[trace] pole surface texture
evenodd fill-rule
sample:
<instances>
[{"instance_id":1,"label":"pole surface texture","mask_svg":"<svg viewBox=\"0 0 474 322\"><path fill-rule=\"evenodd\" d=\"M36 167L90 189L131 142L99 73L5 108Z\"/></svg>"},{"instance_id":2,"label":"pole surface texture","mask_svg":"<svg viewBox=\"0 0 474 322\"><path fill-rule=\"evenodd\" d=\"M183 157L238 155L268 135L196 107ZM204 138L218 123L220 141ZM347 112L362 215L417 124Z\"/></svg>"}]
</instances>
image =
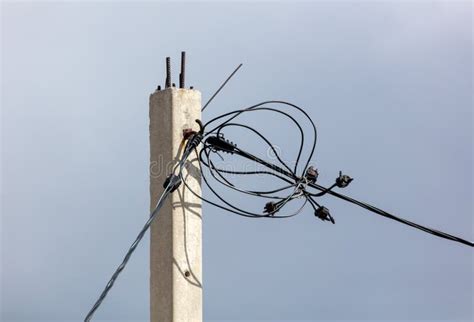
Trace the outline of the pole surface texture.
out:
<instances>
[{"instance_id":1,"label":"pole surface texture","mask_svg":"<svg viewBox=\"0 0 474 322\"><path fill-rule=\"evenodd\" d=\"M150 306L152 322L202 322L202 262L201 227L202 223L201 212L201 201L181 184L165 203L160 213L151 226L150 265ZM155 209L158 198L163 191L163 184L173 167L179 159L182 151L183 130L187 128L199 130L195 120L201 118L201 95L199 91L171 87L151 93L149 110L150 124L150 194L151 198L150 209ZM192 153L184 169L184 177L187 183L197 194L201 195L200 174L195 154Z\"/></svg>"}]
</instances>

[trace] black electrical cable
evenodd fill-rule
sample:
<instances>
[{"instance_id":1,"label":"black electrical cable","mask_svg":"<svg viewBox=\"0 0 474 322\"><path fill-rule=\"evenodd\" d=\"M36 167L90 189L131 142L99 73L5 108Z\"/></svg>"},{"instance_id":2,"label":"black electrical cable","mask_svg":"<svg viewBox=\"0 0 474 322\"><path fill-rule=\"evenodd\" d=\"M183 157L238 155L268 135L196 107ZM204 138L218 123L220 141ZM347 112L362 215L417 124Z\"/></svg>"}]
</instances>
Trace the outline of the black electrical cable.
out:
<instances>
[{"instance_id":1,"label":"black electrical cable","mask_svg":"<svg viewBox=\"0 0 474 322\"><path fill-rule=\"evenodd\" d=\"M231 116L219 125L209 132L213 132L227 123L231 121L240 115L244 113L256 111L261 110L266 110L271 111L282 114L293 120L295 119L287 113L277 109L271 108L258 108L261 106L268 104L278 104L295 109L301 113L310 123L313 129L314 139L308 159L304 167L306 169L314 153L316 145L317 139L317 131L316 126L313 121L305 111L300 107L294 104L288 102L275 100L271 100L269 101L265 101L246 108L229 112L216 117L205 123L204 128L208 127L210 124L228 116ZM301 145L302 147L304 140L304 133L302 130L300 125L295 121L296 125L297 125L301 132ZM296 160L296 164L298 164L301 152L301 147Z\"/></svg>"},{"instance_id":2,"label":"black electrical cable","mask_svg":"<svg viewBox=\"0 0 474 322\"><path fill-rule=\"evenodd\" d=\"M214 164L210 159L210 155L206 155L211 165L210 172L214 179L225 186L230 188L236 191L250 195L264 198L275 199L283 200L284 198L278 196L268 195L285 190L295 186L295 184L287 185L280 188L275 189L268 191L260 191L248 190L240 189L237 187L219 171L215 171L211 170L216 168ZM221 179L217 178L218 175Z\"/></svg>"},{"instance_id":3,"label":"black electrical cable","mask_svg":"<svg viewBox=\"0 0 474 322\"><path fill-rule=\"evenodd\" d=\"M295 216L301 213L307 203L311 205L316 216L323 220L335 223L334 219L325 207L321 206L315 199L328 195L333 196L351 203L377 214L436 236L474 247L474 243L438 230L423 226L396 216L369 204L354 199L334 191L336 187L344 189L353 179L340 173L335 183L327 187L317 184L318 171L308 167L314 155L317 139L317 130L315 124L307 113L300 107L294 104L282 101L266 101L246 108L225 113L210 120L204 125L198 120L201 130L191 136L187 142L182 155L164 186L164 190L149 218L130 247L121 263L116 270L86 317L84 321L88 322L104 300L141 240L158 214L165 200L176 188L180 181L194 195L205 202L234 214L248 218L287 218ZM285 116L297 129L300 135L298 150L293 169L282 159L272 142L258 130L251 126L235 121L239 116L246 113L259 111L275 113ZM224 139L223 129L234 127L250 131L265 143L275 155L280 166L257 156ZM255 197L275 200L267 203L264 208L264 213L245 210L241 207L233 204L216 191L210 182L211 178L218 183L231 190ZM196 153L199 168L203 181L212 193L222 204L203 197L190 187L183 176L183 169L185 162L193 151ZM230 175L267 175L279 179L286 184L282 187L265 190L249 190L238 188L227 176ZM211 154L217 154L222 160L224 159L220 152L226 153L250 160L265 167L269 170L238 171L218 168L211 158ZM303 128L296 118L289 113L266 105L280 105L297 111L311 124L313 135L308 157L298 175L298 171L306 140ZM294 212L287 214L277 214L289 203L303 198L301 206ZM206 104L203 111L240 67L239 65ZM275 194L291 189L290 193L283 197ZM203 165L209 172L211 177L207 176L203 170ZM214 123L212 130L205 132L206 128ZM201 152L196 151L202 142ZM318 193L312 192L308 188L318 190ZM215 125L218 120L220 124Z\"/></svg>"},{"instance_id":4,"label":"black electrical cable","mask_svg":"<svg viewBox=\"0 0 474 322\"><path fill-rule=\"evenodd\" d=\"M265 105L278 104L295 109L302 114L310 123L313 129L314 137L309 156L302 169L305 172L314 154L317 138L316 126L307 113L301 108L293 104L282 101L266 101L246 108L225 113L212 119L205 124L205 129L213 124L214 128L205 134L205 138L215 134L218 140L223 139L223 130L227 127L237 127L249 130L265 142L272 150L282 167L267 161L237 146L225 145L226 152L245 158L266 167L271 171L233 171L217 168L210 158L211 153L219 153L219 146L206 146L200 154L199 161L208 168L212 176L217 182L237 191L264 198L264 191L251 191L238 188L225 177L226 174L254 174L263 173L272 175L290 184L285 188L298 187L286 198L281 200L274 205L274 212L270 211L271 216L262 216L252 212L242 211L246 214L259 218L285 218L285 215L275 216L276 212L282 209L284 205L294 199L305 198L316 211L323 208L314 198L330 195L349 202L377 214L442 238L458 242L473 247L474 243L452 235L408 221L368 204L333 191L337 187L343 188L353 180L347 176L340 176L335 183L328 187L324 187L314 182L309 181L301 188L300 181L305 177L305 173L298 174L297 172L305 141L305 135L302 127L294 117L286 112ZM265 111L283 114L295 124L301 135L299 150L293 170L284 162L274 148L274 144L260 132L254 128L234 121L245 112ZM230 206L229 202L219 195L203 174L204 182L218 199ZM231 206L234 212L241 211L241 207ZM316 194L305 188L311 188L321 191ZM303 193L296 192L301 189ZM218 125L214 124L219 121Z\"/></svg>"},{"instance_id":5,"label":"black electrical cable","mask_svg":"<svg viewBox=\"0 0 474 322\"><path fill-rule=\"evenodd\" d=\"M334 196L364 208L370 211L385 217L399 222L437 236L443 238L461 243L469 246L474 247L474 243L438 230L423 226L412 222L389 213L376 207L341 194L319 185L310 183L309 186L317 189L323 192ZM277 170L278 166L268 163L246 152L244 153L241 149L241 155L246 157L261 164L272 168ZM290 177L292 176L284 170L280 168L279 172Z\"/></svg>"},{"instance_id":6,"label":"black electrical cable","mask_svg":"<svg viewBox=\"0 0 474 322\"><path fill-rule=\"evenodd\" d=\"M332 191L328 191L327 193L338 198L359 206L365 209L382 216L399 222L404 224L437 236L443 238L461 243L469 246L474 247L474 243L470 241L461 238L438 230L417 224L408 220L401 218L387 212L369 204L354 199L345 195ZM317 184L310 184L310 186L322 191L327 189Z\"/></svg>"}]
</instances>

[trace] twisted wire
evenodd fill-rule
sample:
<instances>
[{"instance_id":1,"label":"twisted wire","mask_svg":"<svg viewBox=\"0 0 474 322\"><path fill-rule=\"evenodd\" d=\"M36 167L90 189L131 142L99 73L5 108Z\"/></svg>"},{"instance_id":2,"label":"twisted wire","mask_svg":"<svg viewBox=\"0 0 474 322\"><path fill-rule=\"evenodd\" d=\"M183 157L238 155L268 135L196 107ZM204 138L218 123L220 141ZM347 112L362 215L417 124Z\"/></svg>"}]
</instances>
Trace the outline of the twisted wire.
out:
<instances>
[{"instance_id":1,"label":"twisted wire","mask_svg":"<svg viewBox=\"0 0 474 322\"><path fill-rule=\"evenodd\" d=\"M172 180L169 180L168 184L164 188L164 190L158 200L155 208L151 213L148 219L134 241L129 248L120 264L112 275L101 294L85 317L84 321L89 322L108 294L121 272L123 271L135 250L153 222L156 218L165 201L172 191ZM182 177L183 167L189 155L198 145L202 138L200 134L196 134L188 140L182 156L178 163L173 167L172 174L178 169L178 176Z\"/></svg>"}]
</instances>

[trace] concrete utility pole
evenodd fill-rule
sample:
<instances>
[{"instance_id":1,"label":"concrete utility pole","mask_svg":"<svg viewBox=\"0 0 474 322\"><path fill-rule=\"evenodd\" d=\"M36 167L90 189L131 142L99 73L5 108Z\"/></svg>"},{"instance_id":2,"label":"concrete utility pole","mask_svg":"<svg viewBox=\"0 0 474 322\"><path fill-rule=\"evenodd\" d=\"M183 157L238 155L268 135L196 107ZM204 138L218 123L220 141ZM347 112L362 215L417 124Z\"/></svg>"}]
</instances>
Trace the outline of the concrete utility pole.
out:
<instances>
[{"instance_id":1,"label":"concrete utility pole","mask_svg":"<svg viewBox=\"0 0 474 322\"><path fill-rule=\"evenodd\" d=\"M202 281L201 257L202 253L201 238L201 201L182 184L165 203L159 215L151 227L150 268L150 302L152 322L202 322ZM171 84L170 65L169 58L167 58L167 75L165 89L158 88L150 97L149 115L150 119L150 179L151 211L155 208L158 198L163 191L163 183L180 157L182 150L183 130L189 128L197 130L196 119L201 119L201 93L196 90L184 88L184 52L182 58L180 81L180 89ZM193 153L183 173L187 184L199 195L201 194L200 173L195 155Z\"/></svg>"}]
</instances>

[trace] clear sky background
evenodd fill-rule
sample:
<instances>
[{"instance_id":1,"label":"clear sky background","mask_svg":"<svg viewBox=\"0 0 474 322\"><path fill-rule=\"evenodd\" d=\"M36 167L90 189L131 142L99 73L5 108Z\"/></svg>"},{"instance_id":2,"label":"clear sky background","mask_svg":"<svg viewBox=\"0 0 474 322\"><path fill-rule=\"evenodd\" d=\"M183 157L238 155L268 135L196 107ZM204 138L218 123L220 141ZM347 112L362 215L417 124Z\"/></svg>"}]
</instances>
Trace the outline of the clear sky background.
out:
<instances>
[{"instance_id":1,"label":"clear sky background","mask_svg":"<svg viewBox=\"0 0 474 322\"><path fill-rule=\"evenodd\" d=\"M187 84L201 90L205 101L239 62L245 66L203 115L203 119L269 99L283 99L303 106L318 124L319 138L314 164L321 170L320 183L331 184L340 169L357 179L343 192L411 220L473 240L472 135L472 4L468 2L348 2L300 3L225 3L79 2L57 3L2 2L1 86L2 124L1 321L81 321L148 216L149 190L148 98L158 84L164 84L164 57L172 56L176 83L180 50L188 52ZM473 317L473 249L431 236L329 197L323 202L336 218L336 226L316 220L309 208L300 216L286 220L248 220L205 205L203 228L204 316L206 321L307 320L425 320L470 321ZM148 234L96 315L96 321L148 321ZM260 116L253 120L273 135L283 152L290 156L296 135L277 122ZM245 139L239 145L255 152L260 147ZM263 209L261 201L246 204L253 209Z\"/></svg>"}]
</instances>

